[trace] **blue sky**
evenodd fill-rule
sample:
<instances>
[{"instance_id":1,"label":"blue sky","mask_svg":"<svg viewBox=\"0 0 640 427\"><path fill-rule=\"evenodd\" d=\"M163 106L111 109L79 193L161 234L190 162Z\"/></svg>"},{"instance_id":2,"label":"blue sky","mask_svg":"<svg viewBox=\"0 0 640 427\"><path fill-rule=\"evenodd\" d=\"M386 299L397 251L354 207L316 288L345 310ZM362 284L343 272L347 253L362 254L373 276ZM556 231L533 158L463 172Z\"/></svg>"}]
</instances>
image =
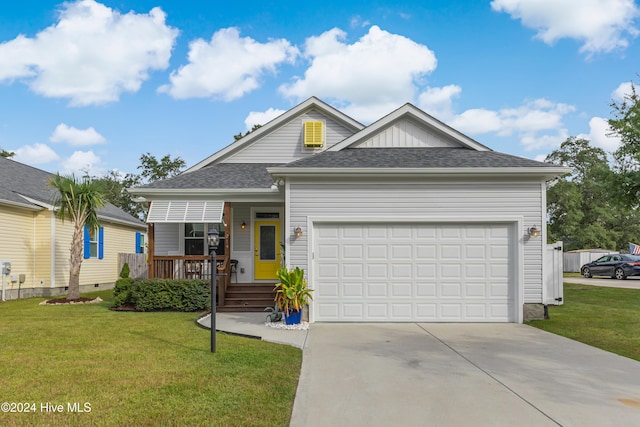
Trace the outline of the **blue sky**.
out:
<instances>
[{"instance_id":1,"label":"blue sky","mask_svg":"<svg viewBox=\"0 0 640 427\"><path fill-rule=\"evenodd\" d=\"M582 136L608 151L615 150L618 140L606 136L611 99L620 99L640 73L640 5L632 0L365 1L235 2L154 0L72 1L26 0L19 2L0 2L0 148L16 152L15 160L52 172L76 172L84 169L97 176L109 170L135 173L141 154L181 156L190 166L234 141L232 135L270 119L314 95L367 125L408 101L494 150L541 160L569 136Z\"/></svg>"}]
</instances>

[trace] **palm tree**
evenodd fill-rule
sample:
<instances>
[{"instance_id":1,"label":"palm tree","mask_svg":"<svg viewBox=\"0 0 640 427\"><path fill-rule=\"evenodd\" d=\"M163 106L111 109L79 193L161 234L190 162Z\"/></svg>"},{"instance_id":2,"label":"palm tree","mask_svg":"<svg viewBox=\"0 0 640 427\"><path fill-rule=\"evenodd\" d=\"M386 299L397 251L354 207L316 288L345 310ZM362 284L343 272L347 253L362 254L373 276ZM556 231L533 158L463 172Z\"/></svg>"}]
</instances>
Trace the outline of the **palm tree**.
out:
<instances>
[{"instance_id":1,"label":"palm tree","mask_svg":"<svg viewBox=\"0 0 640 427\"><path fill-rule=\"evenodd\" d=\"M49 185L57 191L53 204L56 209L56 216L62 220L68 219L73 222L74 228L71 245L69 267L70 269L67 300L79 299L79 278L83 256L83 236L85 224L91 231L100 226L97 210L104 206L105 202L100 183L91 179L78 180L74 175L65 175L55 174L49 181Z\"/></svg>"}]
</instances>

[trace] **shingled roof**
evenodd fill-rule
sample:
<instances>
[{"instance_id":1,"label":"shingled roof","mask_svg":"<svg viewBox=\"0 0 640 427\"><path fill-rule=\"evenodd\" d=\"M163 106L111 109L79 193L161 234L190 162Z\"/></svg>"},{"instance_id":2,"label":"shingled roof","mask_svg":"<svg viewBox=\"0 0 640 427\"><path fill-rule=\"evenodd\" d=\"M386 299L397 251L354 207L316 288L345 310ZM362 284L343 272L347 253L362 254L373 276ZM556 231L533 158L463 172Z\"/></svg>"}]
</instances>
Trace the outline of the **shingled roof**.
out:
<instances>
[{"instance_id":1,"label":"shingled roof","mask_svg":"<svg viewBox=\"0 0 640 427\"><path fill-rule=\"evenodd\" d=\"M509 168L539 168L558 167L551 164L514 156L493 151L481 151L465 148L432 147L434 148L349 148L338 151L327 151L281 166L285 168L347 168L351 169L366 168Z\"/></svg>"},{"instance_id":2,"label":"shingled roof","mask_svg":"<svg viewBox=\"0 0 640 427\"><path fill-rule=\"evenodd\" d=\"M213 189L217 188L234 189L245 189L268 188L273 184L273 179L267 171L269 167L279 166L281 164L261 163L221 163L207 166L201 169L186 173L167 179L144 185L135 189Z\"/></svg>"},{"instance_id":3,"label":"shingled roof","mask_svg":"<svg viewBox=\"0 0 640 427\"><path fill-rule=\"evenodd\" d=\"M56 191L48 185L48 180L54 175L50 173L18 162L4 157L0 157L0 201L36 208L42 207L39 203L34 203L25 198L26 197L40 203L47 205L51 205L56 195ZM121 209L109 203L99 210L99 218L106 220L117 220L139 226L143 228L145 224Z\"/></svg>"}]
</instances>

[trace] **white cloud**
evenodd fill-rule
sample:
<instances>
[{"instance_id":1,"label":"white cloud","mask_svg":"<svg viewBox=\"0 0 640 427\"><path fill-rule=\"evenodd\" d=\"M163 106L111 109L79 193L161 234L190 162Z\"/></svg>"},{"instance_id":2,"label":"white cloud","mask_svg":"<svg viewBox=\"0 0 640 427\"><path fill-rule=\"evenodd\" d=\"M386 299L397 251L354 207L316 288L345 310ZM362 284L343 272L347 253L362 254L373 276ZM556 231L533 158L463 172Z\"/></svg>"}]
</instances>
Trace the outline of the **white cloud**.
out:
<instances>
[{"instance_id":1,"label":"white cloud","mask_svg":"<svg viewBox=\"0 0 640 427\"><path fill-rule=\"evenodd\" d=\"M336 27L318 36L311 37L306 40L304 54L311 62L303 77L298 78L290 84L281 85L280 90L285 96L301 99L314 95L331 101L346 113L359 120L366 121L374 120L416 97L418 83L436 68L437 62L434 53L425 46L417 43L405 37L384 31L373 25L366 34L353 44L345 44L346 33Z\"/></svg>"},{"instance_id":2,"label":"white cloud","mask_svg":"<svg viewBox=\"0 0 640 427\"><path fill-rule=\"evenodd\" d=\"M266 43L260 43L249 37L241 38L237 28L225 28L214 33L210 42L198 38L190 43L188 57L189 63L172 72L170 78L171 83L160 87L158 92L165 92L177 99L219 97L227 101L236 99L259 87L259 79L266 72L275 73L277 65L286 62L292 63L300 52L285 39L271 40Z\"/></svg>"},{"instance_id":3,"label":"white cloud","mask_svg":"<svg viewBox=\"0 0 640 427\"><path fill-rule=\"evenodd\" d=\"M442 121L450 120L453 116L452 99L459 97L462 90L460 86L454 85L449 85L442 87L429 87L418 96L418 106L426 112Z\"/></svg>"},{"instance_id":4,"label":"white cloud","mask_svg":"<svg viewBox=\"0 0 640 427\"><path fill-rule=\"evenodd\" d=\"M590 131L588 135L581 134L576 137L589 140L593 145L602 149L608 153L614 153L620 146L621 142L619 136L610 135L611 131L607 119L599 117L593 117L589 122Z\"/></svg>"},{"instance_id":5,"label":"white cloud","mask_svg":"<svg viewBox=\"0 0 640 427\"><path fill-rule=\"evenodd\" d=\"M91 176L102 176L104 173L104 169L98 166L101 161L99 157L92 151L75 151L71 156L61 162L61 165L65 173L74 173L80 175L87 173Z\"/></svg>"},{"instance_id":6,"label":"white cloud","mask_svg":"<svg viewBox=\"0 0 640 427\"><path fill-rule=\"evenodd\" d=\"M14 150L16 155L12 158L19 162L32 165L44 164L59 160L60 158L53 149L45 144L40 143L36 143L33 145L26 145Z\"/></svg>"},{"instance_id":7,"label":"white cloud","mask_svg":"<svg viewBox=\"0 0 640 427\"><path fill-rule=\"evenodd\" d=\"M72 127L62 123L57 126L52 134L49 138L50 142L58 143L62 142L67 143L72 146L83 146L101 144L106 142L105 138L92 127L83 130Z\"/></svg>"},{"instance_id":8,"label":"white cloud","mask_svg":"<svg viewBox=\"0 0 640 427\"><path fill-rule=\"evenodd\" d=\"M549 147L558 147L568 136L568 132L563 126L563 117L567 114L574 111L575 107L567 104L557 103L544 99L537 99L526 103L516 108L507 108L495 111L484 109L469 109L451 119L448 124L461 131L473 135L488 133L495 133L499 136L510 136L515 135L526 150L530 150Z\"/></svg>"},{"instance_id":9,"label":"white cloud","mask_svg":"<svg viewBox=\"0 0 640 427\"><path fill-rule=\"evenodd\" d=\"M263 125L267 123L273 119L286 112L283 110L270 108L263 112L250 112L245 120L246 130L251 130L253 126L258 124Z\"/></svg>"},{"instance_id":10,"label":"white cloud","mask_svg":"<svg viewBox=\"0 0 640 427\"><path fill-rule=\"evenodd\" d=\"M453 127L461 131L472 134L480 134L501 131L503 124L502 118L500 116L499 112L483 109L469 109L458 115L451 120L449 124Z\"/></svg>"},{"instance_id":11,"label":"white cloud","mask_svg":"<svg viewBox=\"0 0 640 427\"><path fill-rule=\"evenodd\" d=\"M537 31L536 37L550 45L562 38L569 38L577 40L583 43L579 50L590 55L594 53L603 52L626 48L629 43L628 38L638 36L638 31L633 22L640 14L640 10L633 0L495 0L490 3L493 10L499 12L506 12L514 19L520 19L523 25Z\"/></svg>"},{"instance_id":12,"label":"white cloud","mask_svg":"<svg viewBox=\"0 0 640 427\"><path fill-rule=\"evenodd\" d=\"M614 101L618 102L622 102L624 101L626 96L631 94L632 92L632 83L630 82L623 82L617 87L611 95Z\"/></svg>"},{"instance_id":13,"label":"white cloud","mask_svg":"<svg viewBox=\"0 0 640 427\"><path fill-rule=\"evenodd\" d=\"M93 0L83 0L64 4L58 22L36 34L33 39L21 35L10 41L0 44L0 81L24 80L34 92L47 97L69 98L71 105L80 106L118 101L121 92L136 92L147 78L149 70L160 70L168 68L170 56L178 31L165 24L165 13L159 8L154 8L147 14L128 13L124 15Z\"/></svg>"}]
</instances>

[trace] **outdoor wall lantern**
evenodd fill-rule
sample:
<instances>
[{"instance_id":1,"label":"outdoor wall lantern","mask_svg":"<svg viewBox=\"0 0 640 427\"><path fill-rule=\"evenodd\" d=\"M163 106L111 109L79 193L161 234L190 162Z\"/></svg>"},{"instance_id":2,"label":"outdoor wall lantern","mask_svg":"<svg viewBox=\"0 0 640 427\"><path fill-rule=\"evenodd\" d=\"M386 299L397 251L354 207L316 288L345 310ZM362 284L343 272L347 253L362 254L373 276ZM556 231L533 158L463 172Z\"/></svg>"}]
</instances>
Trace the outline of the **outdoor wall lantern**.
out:
<instances>
[{"instance_id":1,"label":"outdoor wall lantern","mask_svg":"<svg viewBox=\"0 0 640 427\"><path fill-rule=\"evenodd\" d=\"M243 231L244 230L246 229L246 223L243 221L240 227Z\"/></svg>"},{"instance_id":2,"label":"outdoor wall lantern","mask_svg":"<svg viewBox=\"0 0 640 427\"><path fill-rule=\"evenodd\" d=\"M297 238L301 237L303 233L301 228L298 226L294 231L295 237Z\"/></svg>"},{"instance_id":3,"label":"outdoor wall lantern","mask_svg":"<svg viewBox=\"0 0 640 427\"><path fill-rule=\"evenodd\" d=\"M218 231L212 226L207 233L207 243L208 243L211 260L211 316L210 320L211 332L211 352L216 353L216 297L217 293L216 272L216 252L220 240Z\"/></svg>"},{"instance_id":4,"label":"outdoor wall lantern","mask_svg":"<svg viewBox=\"0 0 640 427\"><path fill-rule=\"evenodd\" d=\"M538 237L540 234L540 230L535 226L537 225L533 225L532 227L528 229L529 236L533 238Z\"/></svg>"}]
</instances>

